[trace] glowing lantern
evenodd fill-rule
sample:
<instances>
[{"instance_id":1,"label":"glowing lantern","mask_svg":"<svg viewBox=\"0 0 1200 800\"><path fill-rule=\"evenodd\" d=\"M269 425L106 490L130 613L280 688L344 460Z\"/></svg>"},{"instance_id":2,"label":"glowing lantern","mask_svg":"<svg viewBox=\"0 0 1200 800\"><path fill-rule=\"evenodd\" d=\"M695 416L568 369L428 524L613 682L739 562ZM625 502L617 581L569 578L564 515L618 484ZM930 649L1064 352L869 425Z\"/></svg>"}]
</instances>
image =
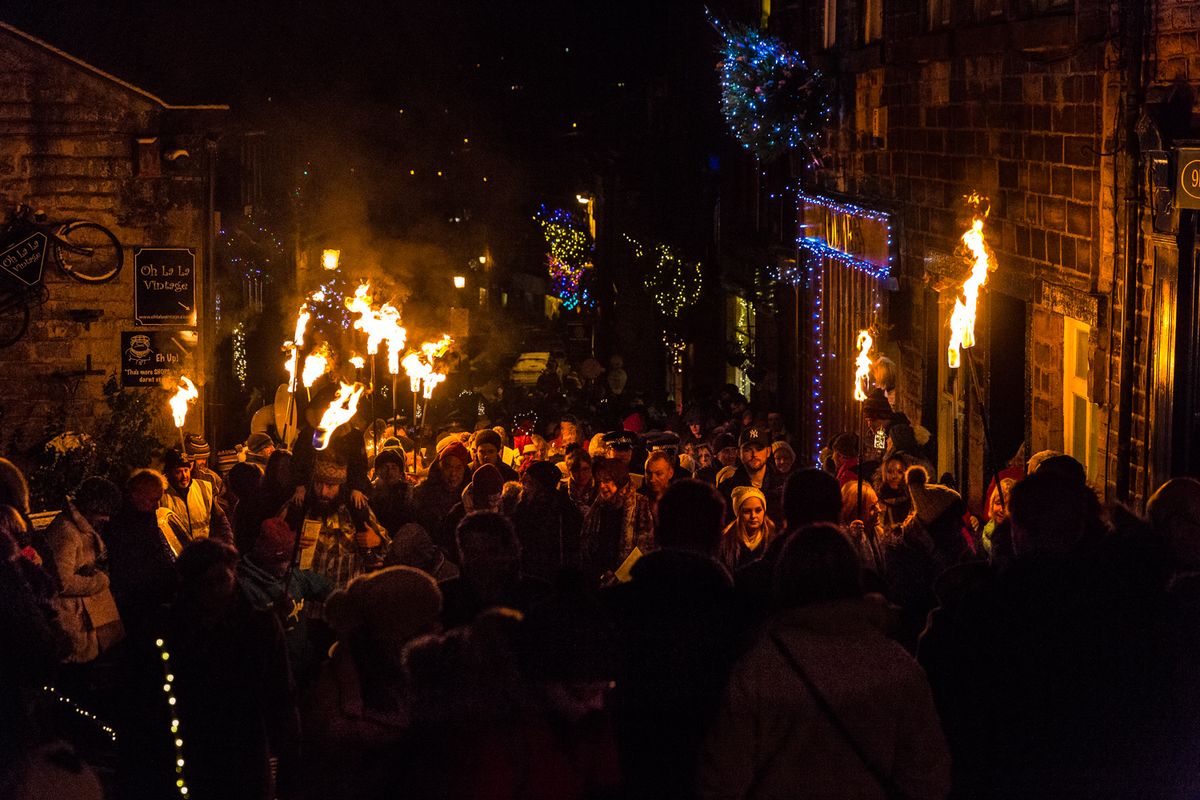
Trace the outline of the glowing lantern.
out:
<instances>
[{"instance_id":1,"label":"glowing lantern","mask_svg":"<svg viewBox=\"0 0 1200 800\"><path fill-rule=\"evenodd\" d=\"M359 383L351 384L341 383L337 394L323 415L313 434L313 445L316 450L323 450L327 448L336 429L350 421L356 414L359 401L365 389L363 385Z\"/></svg>"},{"instance_id":2,"label":"glowing lantern","mask_svg":"<svg viewBox=\"0 0 1200 800\"><path fill-rule=\"evenodd\" d=\"M971 226L962 236L962 241L973 261L971 272L962 287L960 298L956 298L950 321L950 337L947 354L949 368L958 368L960 364L961 350L975 346L974 330L979 291L986 282L991 266L983 230L987 211L978 211L985 199L974 193L968 197L968 202L975 211Z\"/></svg>"},{"instance_id":3,"label":"glowing lantern","mask_svg":"<svg viewBox=\"0 0 1200 800\"><path fill-rule=\"evenodd\" d=\"M332 249L325 249L322 254L322 265L325 270L336 270L338 266L340 255L340 250Z\"/></svg>"},{"instance_id":4,"label":"glowing lantern","mask_svg":"<svg viewBox=\"0 0 1200 800\"><path fill-rule=\"evenodd\" d=\"M864 386L869 378L872 362L870 356L870 351L873 345L873 338L868 330L861 330L858 335L856 345L859 351L856 361L856 366L854 390L854 399L861 402L866 400L867 396Z\"/></svg>"}]
</instances>

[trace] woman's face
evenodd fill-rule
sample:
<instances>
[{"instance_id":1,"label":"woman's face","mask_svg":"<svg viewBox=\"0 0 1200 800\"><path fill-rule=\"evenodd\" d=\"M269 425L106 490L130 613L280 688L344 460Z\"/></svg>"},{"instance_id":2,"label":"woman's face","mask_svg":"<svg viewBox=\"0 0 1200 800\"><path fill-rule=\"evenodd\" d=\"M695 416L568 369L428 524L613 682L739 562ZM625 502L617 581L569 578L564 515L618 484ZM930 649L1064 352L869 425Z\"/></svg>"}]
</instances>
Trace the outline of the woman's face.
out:
<instances>
[{"instance_id":1,"label":"woman's face","mask_svg":"<svg viewBox=\"0 0 1200 800\"><path fill-rule=\"evenodd\" d=\"M698 422L691 422L688 427L692 435L697 438L701 437L702 433L702 423Z\"/></svg>"},{"instance_id":2,"label":"woman's face","mask_svg":"<svg viewBox=\"0 0 1200 800\"><path fill-rule=\"evenodd\" d=\"M739 520L743 528L750 533L755 533L762 529L765 512L765 508L761 500L755 496L744 500L739 508L738 513Z\"/></svg>"},{"instance_id":3,"label":"woman's face","mask_svg":"<svg viewBox=\"0 0 1200 800\"><path fill-rule=\"evenodd\" d=\"M904 468L903 462L897 459L892 459L887 462L885 470L885 482L888 487L894 490L898 489L903 478Z\"/></svg>"},{"instance_id":4,"label":"woman's face","mask_svg":"<svg viewBox=\"0 0 1200 800\"><path fill-rule=\"evenodd\" d=\"M591 485L593 476L591 463L580 459L576 459L569 462L569 472L573 483L581 487L586 487Z\"/></svg>"},{"instance_id":5,"label":"woman's face","mask_svg":"<svg viewBox=\"0 0 1200 800\"><path fill-rule=\"evenodd\" d=\"M1007 513L1007 505L1003 502L1000 490L993 491L993 493L990 511L990 517L997 525L1005 520Z\"/></svg>"},{"instance_id":6,"label":"woman's face","mask_svg":"<svg viewBox=\"0 0 1200 800\"><path fill-rule=\"evenodd\" d=\"M795 461L793 453L783 448L779 448L774 454L774 459L776 466L780 471L786 473L791 471Z\"/></svg>"},{"instance_id":7,"label":"woman's face","mask_svg":"<svg viewBox=\"0 0 1200 800\"><path fill-rule=\"evenodd\" d=\"M605 501L611 500L617 494L617 487L613 478L607 475L598 481L597 486L597 495L600 500Z\"/></svg>"},{"instance_id":8,"label":"woman's face","mask_svg":"<svg viewBox=\"0 0 1200 800\"><path fill-rule=\"evenodd\" d=\"M441 469L446 485L451 488L456 488L461 484L465 476L466 466L464 462L457 456L444 457L441 461Z\"/></svg>"}]
</instances>

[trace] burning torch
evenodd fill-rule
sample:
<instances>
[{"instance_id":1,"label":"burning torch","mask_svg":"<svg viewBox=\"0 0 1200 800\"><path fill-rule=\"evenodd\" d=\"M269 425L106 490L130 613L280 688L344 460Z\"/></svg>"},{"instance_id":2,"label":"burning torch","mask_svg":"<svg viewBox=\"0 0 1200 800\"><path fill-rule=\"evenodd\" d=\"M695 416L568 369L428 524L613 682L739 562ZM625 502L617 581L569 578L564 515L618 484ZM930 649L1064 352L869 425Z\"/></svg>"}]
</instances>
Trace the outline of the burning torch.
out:
<instances>
[{"instance_id":1,"label":"burning torch","mask_svg":"<svg viewBox=\"0 0 1200 800\"><path fill-rule=\"evenodd\" d=\"M855 361L856 367L854 382L853 397L860 405L859 421L857 481L857 503L858 519L862 519L863 465L862 460L863 451L865 402L867 398L866 385L869 381L872 362L870 355L870 351L873 345L873 338L868 330L860 330L857 337L856 346L859 351Z\"/></svg>"},{"instance_id":2,"label":"burning torch","mask_svg":"<svg viewBox=\"0 0 1200 800\"><path fill-rule=\"evenodd\" d=\"M180 452L184 453L186 449L184 435L184 427L188 411L189 405L198 398L198 391L192 381L185 376L181 376L178 383L178 387L175 393L168 401L173 417L175 427L178 429L181 447Z\"/></svg>"},{"instance_id":3,"label":"burning torch","mask_svg":"<svg viewBox=\"0 0 1200 800\"><path fill-rule=\"evenodd\" d=\"M353 384L341 383L338 392L330 405L323 414L313 434L313 445L316 450L325 450L331 442L333 433L340 427L350 421L356 413L359 401L366 387L357 382Z\"/></svg>"}]
</instances>

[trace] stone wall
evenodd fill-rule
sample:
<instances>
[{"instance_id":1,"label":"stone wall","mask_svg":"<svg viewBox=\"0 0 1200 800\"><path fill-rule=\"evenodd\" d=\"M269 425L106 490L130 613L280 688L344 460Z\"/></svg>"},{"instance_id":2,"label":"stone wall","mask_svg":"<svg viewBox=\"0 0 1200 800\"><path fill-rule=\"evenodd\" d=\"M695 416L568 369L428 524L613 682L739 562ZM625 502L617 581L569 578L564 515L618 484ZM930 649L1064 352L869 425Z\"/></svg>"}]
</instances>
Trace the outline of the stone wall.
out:
<instances>
[{"instance_id":1,"label":"stone wall","mask_svg":"<svg viewBox=\"0 0 1200 800\"><path fill-rule=\"evenodd\" d=\"M48 259L44 276L49 301L33 310L31 323L24 339L0 352L0 453L18 454L38 444L47 430L88 430L105 408L100 391L107 377L119 373L120 331L133 329L134 246L196 247L198 267L204 263L208 187L204 163L204 138L221 109L170 107L151 95L85 65L8 27L0 28L0 195L6 211L23 202L45 211L51 219L83 218L113 230L123 245L126 265L117 279L105 285L84 285L65 277ZM170 164L161 159L162 147L186 148L192 156ZM138 139L155 139L139 147Z\"/></svg>"}]
</instances>

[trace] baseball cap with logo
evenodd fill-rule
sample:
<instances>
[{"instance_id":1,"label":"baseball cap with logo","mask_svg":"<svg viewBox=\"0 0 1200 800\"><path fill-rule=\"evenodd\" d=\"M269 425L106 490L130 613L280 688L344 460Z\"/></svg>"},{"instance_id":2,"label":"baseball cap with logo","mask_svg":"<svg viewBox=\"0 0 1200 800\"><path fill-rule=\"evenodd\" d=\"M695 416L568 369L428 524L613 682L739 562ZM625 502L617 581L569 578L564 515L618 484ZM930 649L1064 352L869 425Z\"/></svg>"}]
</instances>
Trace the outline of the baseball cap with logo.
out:
<instances>
[{"instance_id":1,"label":"baseball cap with logo","mask_svg":"<svg viewBox=\"0 0 1200 800\"><path fill-rule=\"evenodd\" d=\"M758 448L769 448L771 445L771 438L767 430L755 426L745 429L741 434L738 447L752 446Z\"/></svg>"}]
</instances>

